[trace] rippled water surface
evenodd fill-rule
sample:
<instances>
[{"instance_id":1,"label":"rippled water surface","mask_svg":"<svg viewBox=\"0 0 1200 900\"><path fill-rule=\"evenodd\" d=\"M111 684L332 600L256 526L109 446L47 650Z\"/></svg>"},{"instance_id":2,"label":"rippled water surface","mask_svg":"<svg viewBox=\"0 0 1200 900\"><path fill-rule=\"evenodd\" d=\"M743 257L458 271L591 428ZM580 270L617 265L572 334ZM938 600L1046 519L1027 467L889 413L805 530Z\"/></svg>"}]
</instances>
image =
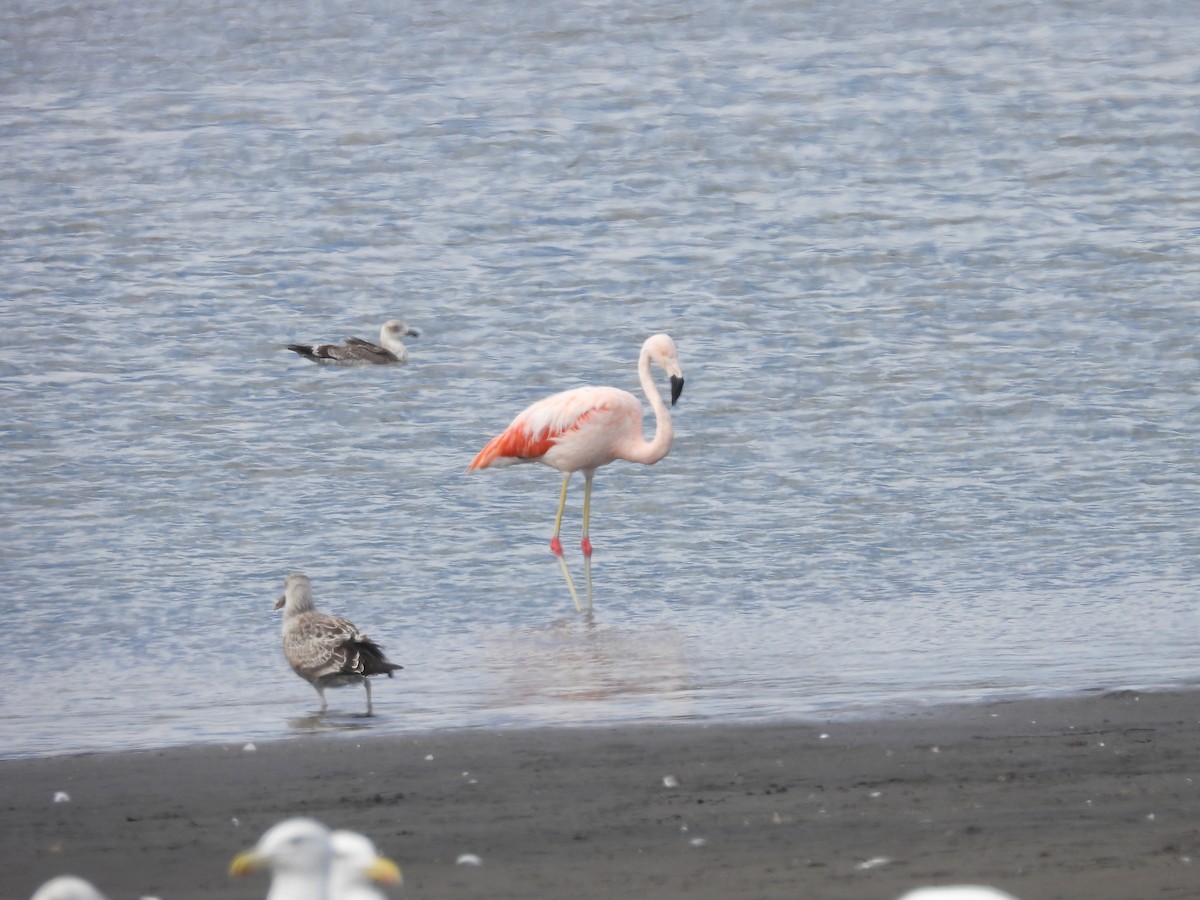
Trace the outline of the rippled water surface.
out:
<instances>
[{"instance_id":1,"label":"rippled water surface","mask_svg":"<svg viewBox=\"0 0 1200 900\"><path fill-rule=\"evenodd\" d=\"M1088 3L491 2L99 2L65 5L13 0L0 8L0 398L0 562L4 577L0 756L283 737L336 728L389 732L480 726L855 716L951 699L1198 684L1200 359L1200 15L1192 4ZM597 591L594 616L576 616L547 545L558 490L555 472L536 466L464 474L473 453L527 403L553 390L594 382L634 389L637 348L655 330L675 336L687 379L671 455L653 468L618 463L599 472L593 514ZM283 664L273 603L288 571L307 572L324 607L363 624L406 669L375 690L379 717L360 720L361 690L330 693L334 716L315 720L316 695ZM286 342L373 335L392 316L421 329L408 367L324 370L287 352ZM578 574L579 484L563 532Z\"/></svg>"}]
</instances>

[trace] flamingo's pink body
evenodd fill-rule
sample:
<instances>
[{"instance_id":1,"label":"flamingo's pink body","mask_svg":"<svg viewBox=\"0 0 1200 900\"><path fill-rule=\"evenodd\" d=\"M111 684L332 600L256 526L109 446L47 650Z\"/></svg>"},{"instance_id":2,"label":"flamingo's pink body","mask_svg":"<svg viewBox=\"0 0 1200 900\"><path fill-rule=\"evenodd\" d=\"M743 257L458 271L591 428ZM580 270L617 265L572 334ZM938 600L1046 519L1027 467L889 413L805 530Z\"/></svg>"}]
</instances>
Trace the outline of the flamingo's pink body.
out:
<instances>
[{"instance_id":1,"label":"flamingo's pink body","mask_svg":"<svg viewBox=\"0 0 1200 900\"><path fill-rule=\"evenodd\" d=\"M673 406L682 391L683 380L673 340L663 333L645 340L638 363L639 380L656 416L655 438L647 442L642 435L643 405L632 393L612 387L584 387L556 393L529 406L479 452L467 470L538 461L564 473L551 547L560 562L577 608L580 604L564 560L559 535L570 473L581 470L585 477L582 548L584 554L589 608L591 604L590 566L592 549L588 534L591 489L594 472L599 467L619 459L651 465L668 455L674 435L670 414L655 385L649 368L652 361L671 376Z\"/></svg>"}]
</instances>

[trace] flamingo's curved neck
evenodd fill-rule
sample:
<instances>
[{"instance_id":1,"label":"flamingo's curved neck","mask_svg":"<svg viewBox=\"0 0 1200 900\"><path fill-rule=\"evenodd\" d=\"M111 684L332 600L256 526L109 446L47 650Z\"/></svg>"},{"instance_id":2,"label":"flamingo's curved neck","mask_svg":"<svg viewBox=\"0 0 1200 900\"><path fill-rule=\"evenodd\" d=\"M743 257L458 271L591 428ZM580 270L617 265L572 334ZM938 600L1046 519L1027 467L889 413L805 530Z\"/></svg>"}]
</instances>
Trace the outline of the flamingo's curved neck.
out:
<instances>
[{"instance_id":1,"label":"flamingo's curved neck","mask_svg":"<svg viewBox=\"0 0 1200 900\"><path fill-rule=\"evenodd\" d=\"M660 394L651 372L650 352L643 346L638 365L639 380L643 391L649 401L655 415L656 429L653 439L649 442L643 441L633 448L628 458L630 461L648 464L654 464L666 456L671 447L673 439L673 423L669 410Z\"/></svg>"}]
</instances>

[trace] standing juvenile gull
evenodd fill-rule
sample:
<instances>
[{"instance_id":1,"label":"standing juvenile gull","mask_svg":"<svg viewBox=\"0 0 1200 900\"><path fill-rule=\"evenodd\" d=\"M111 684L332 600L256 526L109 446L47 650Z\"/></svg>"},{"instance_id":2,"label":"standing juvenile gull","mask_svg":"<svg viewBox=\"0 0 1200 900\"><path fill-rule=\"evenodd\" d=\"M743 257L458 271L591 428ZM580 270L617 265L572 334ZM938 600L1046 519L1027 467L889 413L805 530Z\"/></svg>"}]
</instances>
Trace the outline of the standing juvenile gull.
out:
<instances>
[{"instance_id":1,"label":"standing juvenile gull","mask_svg":"<svg viewBox=\"0 0 1200 900\"><path fill-rule=\"evenodd\" d=\"M402 321L394 319L388 321L381 327L379 345L357 337L349 337L341 344L321 344L317 345L289 344L287 348L314 362L351 366L360 365L405 363L408 359L408 352L402 341L403 337L420 337L415 329L407 328Z\"/></svg>"},{"instance_id":2,"label":"standing juvenile gull","mask_svg":"<svg viewBox=\"0 0 1200 900\"><path fill-rule=\"evenodd\" d=\"M243 876L266 869L270 870L273 879L266 900L330 900L328 884L332 857L332 846L328 829L317 821L307 818L292 818L276 824L263 834L253 849L240 854L231 862L229 871L232 876Z\"/></svg>"},{"instance_id":3,"label":"standing juvenile gull","mask_svg":"<svg viewBox=\"0 0 1200 900\"><path fill-rule=\"evenodd\" d=\"M329 883L330 900L386 900L386 896L375 884L402 884L402 875L400 869L392 860L379 855L373 842L362 834L339 829L331 834L332 858Z\"/></svg>"},{"instance_id":4,"label":"standing juvenile gull","mask_svg":"<svg viewBox=\"0 0 1200 900\"><path fill-rule=\"evenodd\" d=\"M315 611L310 578L300 574L291 574L285 578L285 593L275 605L275 609L283 608L282 638L284 655L295 672L314 686L321 699L321 713L327 709L324 688L362 683L365 687L367 698L367 716L373 715L369 676L385 674L390 678L393 671L404 668L387 660L381 648L354 625L345 619Z\"/></svg>"},{"instance_id":5,"label":"standing juvenile gull","mask_svg":"<svg viewBox=\"0 0 1200 900\"><path fill-rule=\"evenodd\" d=\"M53 878L42 885L33 895L31 900L105 900L104 896L95 887L85 880L74 876L65 875Z\"/></svg>"}]
</instances>

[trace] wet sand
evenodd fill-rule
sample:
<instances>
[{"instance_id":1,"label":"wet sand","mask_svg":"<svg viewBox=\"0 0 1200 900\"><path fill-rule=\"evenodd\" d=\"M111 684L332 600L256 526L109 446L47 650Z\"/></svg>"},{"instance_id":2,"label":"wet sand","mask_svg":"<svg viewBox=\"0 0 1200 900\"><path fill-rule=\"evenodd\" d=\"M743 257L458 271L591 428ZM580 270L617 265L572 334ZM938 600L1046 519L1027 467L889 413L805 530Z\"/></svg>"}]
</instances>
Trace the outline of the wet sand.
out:
<instances>
[{"instance_id":1,"label":"wet sand","mask_svg":"<svg viewBox=\"0 0 1200 900\"><path fill-rule=\"evenodd\" d=\"M396 898L837 898L894 898L914 885L965 881L992 884L1027 900L1059 898L1195 898L1200 888L1200 693L1121 694L944 708L884 721L753 726L678 726L519 731L477 730L404 737L306 736L246 751L241 744L0 762L4 898L27 898L43 879L66 872L88 877L113 899L256 898L266 896L266 878L231 880L225 872L229 859L281 818L301 814L366 833L403 866L406 882ZM460 854L476 854L482 865L455 865Z\"/></svg>"}]
</instances>

